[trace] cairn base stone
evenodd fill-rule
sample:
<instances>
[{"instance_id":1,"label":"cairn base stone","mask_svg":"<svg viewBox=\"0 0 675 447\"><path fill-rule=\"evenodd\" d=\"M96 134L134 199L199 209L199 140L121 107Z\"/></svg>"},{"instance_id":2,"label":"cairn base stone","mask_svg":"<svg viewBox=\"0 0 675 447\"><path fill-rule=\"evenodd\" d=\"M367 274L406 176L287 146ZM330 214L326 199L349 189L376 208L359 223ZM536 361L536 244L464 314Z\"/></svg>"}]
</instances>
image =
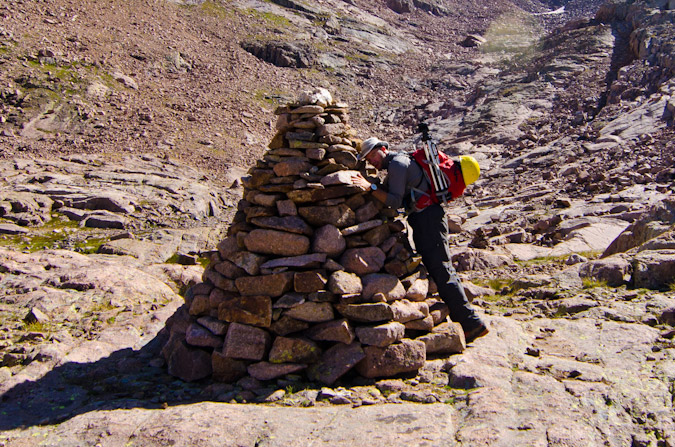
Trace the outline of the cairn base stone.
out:
<instances>
[{"instance_id":1,"label":"cairn base stone","mask_svg":"<svg viewBox=\"0 0 675 447\"><path fill-rule=\"evenodd\" d=\"M311 366L308 372L308 376L311 380L315 380L323 383L327 385L331 385L365 358L365 354L359 342L355 342L348 345L338 343L324 352L319 362Z\"/></svg>"},{"instance_id":2,"label":"cairn base stone","mask_svg":"<svg viewBox=\"0 0 675 447\"><path fill-rule=\"evenodd\" d=\"M356 367L357 372L366 378L387 377L416 371L423 366L426 360L426 348L424 342L407 339L403 339L401 343L393 344L385 348L373 346L368 346L364 348L365 357Z\"/></svg>"},{"instance_id":3,"label":"cairn base stone","mask_svg":"<svg viewBox=\"0 0 675 447\"><path fill-rule=\"evenodd\" d=\"M317 361L321 354L321 350L316 343L307 339L301 338L277 337L274 341L268 356L270 363L280 364L283 363L313 363Z\"/></svg>"},{"instance_id":4,"label":"cairn base stone","mask_svg":"<svg viewBox=\"0 0 675 447\"><path fill-rule=\"evenodd\" d=\"M365 345L370 345L380 347L385 347L403 339L405 331L405 327L403 324L396 322L390 322L388 323L372 327L357 327L355 330L357 336L360 342Z\"/></svg>"},{"instance_id":5,"label":"cairn base stone","mask_svg":"<svg viewBox=\"0 0 675 447\"><path fill-rule=\"evenodd\" d=\"M427 353L440 354L462 353L466 348L466 343L463 330L459 323L444 323L432 329L432 332L417 338L416 340L421 341L425 344Z\"/></svg>"},{"instance_id":6,"label":"cairn base stone","mask_svg":"<svg viewBox=\"0 0 675 447\"><path fill-rule=\"evenodd\" d=\"M187 382L191 382L205 378L212 374L211 355L206 351L196 348L191 348L185 343L180 343L175 346L168 360L168 373Z\"/></svg>"},{"instance_id":7,"label":"cairn base stone","mask_svg":"<svg viewBox=\"0 0 675 447\"><path fill-rule=\"evenodd\" d=\"M262 381L275 379L279 377L300 372L308 366L303 364L283 363L258 362L250 365L247 370L249 375L254 378Z\"/></svg>"},{"instance_id":8,"label":"cairn base stone","mask_svg":"<svg viewBox=\"0 0 675 447\"><path fill-rule=\"evenodd\" d=\"M340 320L333 320L319 324L311 328L306 334L310 339L318 341L330 341L337 342L349 345L355 340L355 334L354 330L346 319L342 319Z\"/></svg>"},{"instance_id":9,"label":"cairn base stone","mask_svg":"<svg viewBox=\"0 0 675 447\"><path fill-rule=\"evenodd\" d=\"M214 380L227 383L234 382L247 375L247 369L246 362L228 357L218 351L214 351L211 356L213 376Z\"/></svg>"},{"instance_id":10,"label":"cairn base stone","mask_svg":"<svg viewBox=\"0 0 675 447\"><path fill-rule=\"evenodd\" d=\"M262 360L266 353L271 343L271 335L264 329L237 323L233 323L229 326L222 352L225 356L237 359L256 360Z\"/></svg>"}]
</instances>

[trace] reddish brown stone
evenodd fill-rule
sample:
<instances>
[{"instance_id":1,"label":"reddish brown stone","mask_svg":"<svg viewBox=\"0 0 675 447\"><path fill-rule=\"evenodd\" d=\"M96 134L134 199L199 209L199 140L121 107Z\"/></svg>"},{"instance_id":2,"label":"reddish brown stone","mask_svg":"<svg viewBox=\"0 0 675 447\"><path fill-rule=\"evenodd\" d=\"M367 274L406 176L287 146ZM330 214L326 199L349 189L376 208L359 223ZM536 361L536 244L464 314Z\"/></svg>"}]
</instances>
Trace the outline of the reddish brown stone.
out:
<instances>
[{"instance_id":1,"label":"reddish brown stone","mask_svg":"<svg viewBox=\"0 0 675 447\"><path fill-rule=\"evenodd\" d=\"M211 357L210 353L204 350L197 348L191 348L184 342L175 345L167 361L169 374L188 382L202 379L209 376L212 372Z\"/></svg>"},{"instance_id":2,"label":"reddish brown stone","mask_svg":"<svg viewBox=\"0 0 675 447\"><path fill-rule=\"evenodd\" d=\"M240 296L229 298L224 301L219 305L218 312L218 319L234 323L239 323L262 327L269 327L272 319L272 303L270 297L266 296Z\"/></svg>"},{"instance_id":3,"label":"reddish brown stone","mask_svg":"<svg viewBox=\"0 0 675 447\"><path fill-rule=\"evenodd\" d=\"M333 306L328 302L305 302L286 311L285 315L295 319L312 323L325 322L333 319L334 317Z\"/></svg>"},{"instance_id":4,"label":"reddish brown stone","mask_svg":"<svg viewBox=\"0 0 675 447\"><path fill-rule=\"evenodd\" d=\"M227 357L218 351L213 351L211 358L212 362L213 380L229 383L236 381L245 376L247 371L246 362Z\"/></svg>"},{"instance_id":5,"label":"reddish brown stone","mask_svg":"<svg viewBox=\"0 0 675 447\"><path fill-rule=\"evenodd\" d=\"M260 271L260 265L265 262L266 258L260 255L259 255L245 251L238 251L232 255L229 259L232 262L237 266L245 271L250 275L258 275Z\"/></svg>"},{"instance_id":6,"label":"reddish brown stone","mask_svg":"<svg viewBox=\"0 0 675 447\"><path fill-rule=\"evenodd\" d=\"M192 300L189 310L190 315L196 316L203 315L207 314L210 310L209 297L208 295L195 295Z\"/></svg>"},{"instance_id":7,"label":"reddish brown stone","mask_svg":"<svg viewBox=\"0 0 675 447\"><path fill-rule=\"evenodd\" d=\"M463 352L466 348L466 343L463 330L459 323L448 323L446 322L433 328L432 332L417 338L416 340L421 341L425 344L427 353L444 354L458 353Z\"/></svg>"},{"instance_id":8,"label":"reddish brown stone","mask_svg":"<svg viewBox=\"0 0 675 447\"><path fill-rule=\"evenodd\" d=\"M327 257L325 253L313 253L299 256L275 258L262 264L259 268L264 269L274 269L280 267L287 267L303 269L304 268L315 268L319 267L326 262Z\"/></svg>"},{"instance_id":9,"label":"reddish brown stone","mask_svg":"<svg viewBox=\"0 0 675 447\"><path fill-rule=\"evenodd\" d=\"M349 344L353 342L355 338L355 333L349 322L345 319L333 320L318 324L306 331L306 335L313 340L322 341L331 341Z\"/></svg>"},{"instance_id":10,"label":"reddish brown stone","mask_svg":"<svg viewBox=\"0 0 675 447\"><path fill-rule=\"evenodd\" d=\"M271 342L271 337L269 333L263 329L238 323L233 323L229 325L222 352L224 356L237 359L260 360L264 357Z\"/></svg>"},{"instance_id":11,"label":"reddish brown stone","mask_svg":"<svg viewBox=\"0 0 675 447\"><path fill-rule=\"evenodd\" d=\"M423 318L415 320L409 321L404 324L406 329L412 330L425 331L431 331L434 326L434 321L433 316L429 315Z\"/></svg>"},{"instance_id":12,"label":"reddish brown stone","mask_svg":"<svg viewBox=\"0 0 675 447\"><path fill-rule=\"evenodd\" d=\"M305 272L296 272L294 276L294 291L301 293L310 293L325 289L327 280L325 276L325 272L317 271L307 271Z\"/></svg>"},{"instance_id":13,"label":"reddish brown stone","mask_svg":"<svg viewBox=\"0 0 675 447\"><path fill-rule=\"evenodd\" d=\"M304 189L292 191L287 194L292 201L296 203L309 203L318 202L330 199L340 198L361 192L361 190L354 186L340 185L342 186L330 186L323 189Z\"/></svg>"},{"instance_id":14,"label":"reddish brown stone","mask_svg":"<svg viewBox=\"0 0 675 447\"><path fill-rule=\"evenodd\" d=\"M384 224L374 228L362 236L370 245L377 246L381 244L388 238L391 233L389 228L387 224Z\"/></svg>"},{"instance_id":15,"label":"reddish brown stone","mask_svg":"<svg viewBox=\"0 0 675 447\"><path fill-rule=\"evenodd\" d=\"M356 335L361 343L365 345L371 345L381 347L385 347L404 338L405 328L403 324L396 322L389 322L384 324L372 327L359 327L355 328Z\"/></svg>"},{"instance_id":16,"label":"reddish brown stone","mask_svg":"<svg viewBox=\"0 0 675 447\"><path fill-rule=\"evenodd\" d=\"M345 317L353 321L368 323L372 322L389 321L393 320L394 315L391 307L386 303L367 303L365 304L340 304L336 305L336 309Z\"/></svg>"},{"instance_id":17,"label":"reddish brown stone","mask_svg":"<svg viewBox=\"0 0 675 447\"><path fill-rule=\"evenodd\" d=\"M252 219L251 223L262 228L283 231L291 233L300 234L311 236L314 230L301 218L297 216L278 217L274 216L272 217L264 217Z\"/></svg>"},{"instance_id":18,"label":"reddish brown stone","mask_svg":"<svg viewBox=\"0 0 675 447\"><path fill-rule=\"evenodd\" d=\"M230 279L234 279L242 276L246 274L244 270L229 261L226 260L219 263L215 264L214 269L226 278Z\"/></svg>"},{"instance_id":19,"label":"reddish brown stone","mask_svg":"<svg viewBox=\"0 0 675 447\"><path fill-rule=\"evenodd\" d=\"M232 280L225 277L216 271L211 269L212 268L207 268L204 272L202 276L203 280L212 284L218 288L226 291L230 291L234 290L234 283Z\"/></svg>"},{"instance_id":20,"label":"reddish brown stone","mask_svg":"<svg viewBox=\"0 0 675 447\"><path fill-rule=\"evenodd\" d=\"M346 271L362 275L379 272L384 265L386 256L382 250L376 247L366 247L364 248L354 248L346 250L340 259L340 264L344 266Z\"/></svg>"},{"instance_id":21,"label":"reddish brown stone","mask_svg":"<svg viewBox=\"0 0 675 447\"><path fill-rule=\"evenodd\" d=\"M299 208L298 211L303 218L310 224L316 227L330 224L339 228L350 226L355 223L355 214L348 206L344 204L332 206L308 206Z\"/></svg>"},{"instance_id":22,"label":"reddish brown stone","mask_svg":"<svg viewBox=\"0 0 675 447\"><path fill-rule=\"evenodd\" d=\"M302 331L308 328L310 326L307 322L295 319L285 315L278 320L272 323L271 328L270 326L271 331L278 335L284 336L293 333Z\"/></svg>"},{"instance_id":23,"label":"reddish brown stone","mask_svg":"<svg viewBox=\"0 0 675 447\"><path fill-rule=\"evenodd\" d=\"M429 315L433 317L434 322L434 326L446 321L449 316L449 310L447 306L444 302L438 301L439 302L432 303L429 307ZM427 302L431 304L431 300Z\"/></svg>"},{"instance_id":24,"label":"reddish brown stone","mask_svg":"<svg viewBox=\"0 0 675 447\"><path fill-rule=\"evenodd\" d=\"M268 183L275 175L274 170L264 169L253 169L248 177L244 178L243 181L245 186L252 189L256 189L263 185Z\"/></svg>"},{"instance_id":25,"label":"reddish brown stone","mask_svg":"<svg viewBox=\"0 0 675 447\"><path fill-rule=\"evenodd\" d=\"M356 367L357 371L366 378L385 377L393 376L398 374L416 371L423 366L426 360L426 348L423 342L414 340L404 339L400 343L392 344L385 348L373 346L368 346L364 348L365 357Z\"/></svg>"},{"instance_id":26,"label":"reddish brown stone","mask_svg":"<svg viewBox=\"0 0 675 447\"><path fill-rule=\"evenodd\" d=\"M338 343L324 352L319 362L312 366L308 371L308 375L310 379L318 381L328 385L331 385L338 379L350 370L357 364L364 359L365 354L359 342L355 342L348 345L340 343Z\"/></svg>"},{"instance_id":27,"label":"reddish brown stone","mask_svg":"<svg viewBox=\"0 0 675 447\"><path fill-rule=\"evenodd\" d=\"M281 256L298 256L309 252L310 242L309 238L303 235L282 231L263 229L257 229L250 232L245 238L245 244L248 250L255 253L270 254Z\"/></svg>"},{"instance_id":28,"label":"reddish brown stone","mask_svg":"<svg viewBox=\"0 0 675 447\"><path fill-rule=\"evenodd\" d=\"M379 273L374 273L366 276L362 279L363 287L362 295L365 302L372 301L372 297L377 293L382 293L384 296L386 301L394 301L405 297L406 291L398 278L392 275Z\"/></svg>"},{"instance_id":29,"label":"reddish brown stone","mask_svg":"<svg viewBox=\"0 0 675 447\"><path fill-rule=\"evenodd\" d=\"M322 350L314 342L304 338L277 337L274 341L268 357L271 363L313 363L318 360Z\"/></svg>"},{"instance_id":30,"label":"reddish brown stone","mask_svg":"<svg viewBox=\"0 0 675 447\"><path fill-rule=\"evenodd\" d=\"M275 364L267 362L252 363L248 368L248 372L250 376L258 380L270 380L290 374L299 372L306 368L306 365L302 364L286 363Z\"/></svg>"},{"instance_id":31,"label":"reddish brown stone","mask_svg":"<svg viewBox=\"0 0 675 447\"><path fill-rule=\"evenodd\" d=\"M319 228L315 231L312 243L312 251L316 253L323 253L333 257L340 255L346 249L346 241L340 230L336 226L328 224L330 225L325 225Z\"/></svg>"},{"instance_id":32,"label":"reddish brown stone","mask_svg":"<svg viewBox=\"0 0 675 447\"><path fill-rule=\"evenodd\" d=\"M391 307L394 315L394 320L402 323L423 318L429 315L429 310L427 302L412 302L405 299L401 299L391 303Z\"/></svg>"},{"instance_id":33,"label":"reddish brown stone","mask_svg":"<svg viewBox=\"0 0 675 447\"><path fill-rule=\"evenodd\" d=\"M331 274L328 284L328 289L333 293L343 295L353 295L360 294L363 290L362 282L358 275L340 270Z\"/></svg>"},{"instance_id":34,"label":"reddish brown stone","mask_svg":"<svg viewBox=\"0 0 675 447\"><path fill-rule=\"evenodd\" d=\"M242 295L264 295L272 297L278 297L291 290L293 282L294 273L286 272L284 273L258 276L242 277L235 279L235 286Z\"/></svg>"},{"instance_id":35,"label":"reddish brown stone","mask_svg":"<svg viewBox=\"0 0 675 447\"><path fill-rule=\"evenodd\" d=\"M310 169L311 165L304 159L299 158L295 159L290 159L286 161L282 162L276 164L273 169L275 174L279 177L287 176L296 175L306 172Z\"/></svg>"},{"instance_id":36,"label":"reddish brown stone","mask_svg":"<svg viewBox=\"0 0 675 447\"><path fill-rule=\"evenodd\" d=\"M223 341L222 337L216 336L207 329L199 324L193 323L188 328L186 332L186 341L189 345L199 347L206 347L217 348L223 345Z\"/></svg>"}]
</instances>

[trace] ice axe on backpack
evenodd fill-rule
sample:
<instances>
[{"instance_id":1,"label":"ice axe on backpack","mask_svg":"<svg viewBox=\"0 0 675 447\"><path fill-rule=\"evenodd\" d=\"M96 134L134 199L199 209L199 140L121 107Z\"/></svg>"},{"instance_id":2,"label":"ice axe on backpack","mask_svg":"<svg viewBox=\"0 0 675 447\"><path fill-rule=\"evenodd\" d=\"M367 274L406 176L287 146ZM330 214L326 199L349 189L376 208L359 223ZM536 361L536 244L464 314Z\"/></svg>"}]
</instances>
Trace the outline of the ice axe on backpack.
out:
<instances>
[{"instance_id":1,"label":"ice axe on backpack","mask_svg":"<svg viewBox=\"0 0 675 447\"><path fill-rule=\"evenodd\" d=\"M422 135L421 139L425 157L428 162L429 172L429 176L432 183L432 186L437 198L442 202L448 202L452 197L447 198L449 185L448 179L444 172L441 170L438 150L436 145L429 132L429 128L427 124L423 122L418 124L418 130Z\"/></svg>"},{"instance_id":2,"label":"ice axe on backpack","mask_svg":"<svg viewBox=\"0 0 675 447\"><path fill-rule=\"evenodd\" d=\"M439 152L435 143L429 133L429 129L427 123L421 122L418 126L418 130L421 134L421 147L411 153L411 157L418 163L423 170L430 185L430 191L420 191L414 188L412 192L422 194L416 201L416 208L422 209L433 203L447 203L463 194L466 186L475 182L480 174L480 167L475 158L465 155L460 156L458 161L452 160L445 152Z\"/></svg>"}]
</instances>

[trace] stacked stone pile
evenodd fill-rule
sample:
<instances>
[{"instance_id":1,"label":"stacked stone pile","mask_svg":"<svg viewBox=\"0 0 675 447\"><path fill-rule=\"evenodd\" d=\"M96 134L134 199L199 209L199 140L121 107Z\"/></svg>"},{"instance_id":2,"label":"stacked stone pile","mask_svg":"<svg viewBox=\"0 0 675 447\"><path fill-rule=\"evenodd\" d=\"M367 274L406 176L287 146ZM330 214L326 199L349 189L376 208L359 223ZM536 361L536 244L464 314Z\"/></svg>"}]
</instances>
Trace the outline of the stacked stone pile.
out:
<instances>
[{"instance_id":1,"label":"stacked stone pile","mask_svg":"<svg viewBox=\"0 0 675 447\"><path fill-rule=\"evenodd\" d=\"M186 293L186 304L168 324L172 335L163 350L170 373L189 382L211 376L216 381L233 382L247 375L259 380L269 380L289 374L304 374L308 379L330 385L352 369L365 378L387 377L419 370L429 354L461 352L466 346L461 326L447 321L447 306L429 293L430 284L418 259L412 255L403 223L373 198L351 184L351 175L356 172L358 143L349 125L347 106L333 101L329 92L323 89L303 94L298 102L278 109L277 133L268 150L244 180L244 196L225 240L221 242L200 282Z\"/></svg>"}]
</instances>

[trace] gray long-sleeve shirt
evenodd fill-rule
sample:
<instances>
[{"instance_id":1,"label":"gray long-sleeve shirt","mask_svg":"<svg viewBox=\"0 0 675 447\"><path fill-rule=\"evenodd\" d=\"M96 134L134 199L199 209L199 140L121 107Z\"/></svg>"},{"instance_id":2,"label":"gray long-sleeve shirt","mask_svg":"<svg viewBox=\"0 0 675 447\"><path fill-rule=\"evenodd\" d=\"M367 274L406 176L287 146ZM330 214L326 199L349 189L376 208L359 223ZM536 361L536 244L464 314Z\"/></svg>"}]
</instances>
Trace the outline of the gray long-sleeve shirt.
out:
<instances>
[{"instance_id":1,"label":"gray long-sleeve shirt","mask_svg":"<svg viewBox=\"0 0 675 447\"><path fill-rule=\"evenodd\" d=\"M413 190L427 191L430 186L422 169L416 161L406 153L400 152L392 152L387 154L383 161L382 168L387 170L387 175L385 179L385 184L388 192L385 204L390 207L395 209L404 208L409 212L413 207L414 203L420 195Z\"/></svg>"}]
</instances>

